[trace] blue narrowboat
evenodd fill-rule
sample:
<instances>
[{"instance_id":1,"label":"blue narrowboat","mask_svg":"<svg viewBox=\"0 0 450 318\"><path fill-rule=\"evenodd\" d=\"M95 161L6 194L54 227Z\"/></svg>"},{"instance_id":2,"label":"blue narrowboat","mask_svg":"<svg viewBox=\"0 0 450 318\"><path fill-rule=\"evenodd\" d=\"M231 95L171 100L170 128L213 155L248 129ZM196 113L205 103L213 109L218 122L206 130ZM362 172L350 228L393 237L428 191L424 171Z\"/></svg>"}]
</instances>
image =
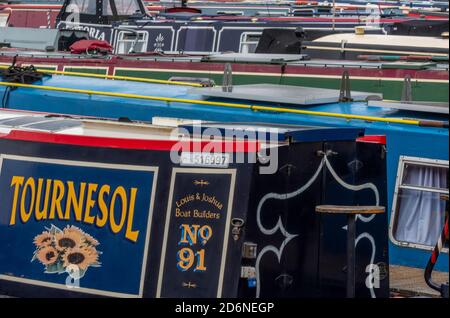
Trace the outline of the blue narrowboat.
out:
<instances>
[{"instance_id":1,"label":"blue narrowboat","mask_svg":"<svg viewBox=\"0 0 450 318\"><path fill-rule=\"evenodd\" d=\"M0 217L0 293L17 296L48 297L166 297L176 298L219 297L389 297L389 284L386 197L386 157L383 143L370 140L360 128L336 128L267 124L197 123L185 120L159 119L158 125L11 110L0 110L0 194L2 203ZM355 211L348 222L341 209ZM208 138L207 130L216 132L214 141ZM360 169L348 169L356 159ZM338 209L338 215L330 215L330 209Z\"/></svg>"},{"instance_id":2,"label":"blue narrowboat","mask_svg":"<svg viewBox=\"0 0 450 318\"><path fill-rule=\"evenodd\" d=\"M364 128L368 135L385 135L387 150L387 209L389 216L389 245L390 263L424 268L443 227L445 203L440 200L440 194L448 194L448 105L397 103L381 100L380 96L351 91L346 80L341 91L272 85L267 84L214 87L203 87L190 83L145 83L64 76L45 76L31 84L1 83L2 108L63 114L151 122L154 117L170 117L222 122L259 123L356 128ZM448 271L448 247L444 247L443 255L436 266L438 270ZM363 169L363 164L356 159L348 169Z\"/></svg>"},{"instance_id":3,"label":"blue narrowboat","mask_svg":"<svg viewBox=\"0 0 450 318\"><path fill-rule=\"evenodd\" d=\"M210 15L188 11L184 13L182 8L177 12L161 14L156 17L149 16L142 1L134 0L125 6L121 1L112 6L113 1L92 1L80 7L72 0L66 0L56 18L55 27L62 30L82 30L87 32L90 38L109 42L114 48L116 54L155 52L178 52L196 54L205 54L223 52L254 52L264 31L269 29L295 31L299 39L313 47L317 47L317 43L309 43L325 35L348 32L352 32L355 27L363 27L367 33L384 34L437 36L449 28L444 17L441 21L427 22L428 27L424 30L419 26L425 22L420 20L416 23L415 19L390 17L384 18L381 12L362 17L358 16L325 15L301 16L259 16L255 10L240 15L220 14ZM282 43L291 46L297 40L293 36L282 39ZM339 48L341 49L347 44L339 40ZM68 38L64 42L71 42L74 38ZM410 48L398 51L415 51ZM439 50L431 52L439 55ZM392 46L391 42L383 45ZM292 55L300 52L291 52ZM401 24L407 23L408 27Z\"/></svg>"}]
</instances>

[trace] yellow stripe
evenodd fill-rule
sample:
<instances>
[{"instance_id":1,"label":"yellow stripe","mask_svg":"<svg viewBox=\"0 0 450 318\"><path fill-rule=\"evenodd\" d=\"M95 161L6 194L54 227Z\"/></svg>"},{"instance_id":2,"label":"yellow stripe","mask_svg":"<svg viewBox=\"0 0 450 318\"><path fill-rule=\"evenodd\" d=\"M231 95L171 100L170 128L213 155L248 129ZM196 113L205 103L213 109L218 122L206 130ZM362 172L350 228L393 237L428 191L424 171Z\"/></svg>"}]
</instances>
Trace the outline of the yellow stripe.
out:
<instances>
[{"instance_id":1,"label":"yellow stripe","mask_svg":"<svg viewBox=\"0 0 450 318\"><path fill-rule=\"evenodd\" d=\"M264 106L253 106L252 109L255 110L260 110L277 112L294 113L296 114L311 115L329 117L334 117L348 119L357 119L367 121L374 121L390 123L396 123L414 125L418 125L419 121L415 120L411 120L390 118L384 118L369 116L355 115L351 115L335 113L324 112L301 110L295 109L274 107Z\"/></svg>"},{"instance_id":2,"label":"yellow stripe","mask_svg":"<svg viewBox=\"0 0 450 318\"><path fill-rule=\"evenodd\" d=\"M152 79L124 76L109 75L103 74L97 74L77 72L72 72L51 70L41 69L37 69L37 71L47 73L49 74L75 76L84 77L100 78L105 79L122 80L140 82L152 83L176 85L198 87L202 87L201 84L194 83L173 81ZM9 67L0 65L0 69L6 69ZM88 69L90 67L85 67Z\"/></svg>"},{"instance_id":3,"label":"yellow stripe","mask_svg":"<svg viewBox=\"0 0 450 318\"><path fill-rule=\"evenodd\" d=\"M44 90L83 94L116 97L136 99L151 100L169 102L206 105L211 106L217 106L234 108L247 109L257 111L262 111L282 113L289 113L328 117L343 118L348 120L353 119L376 122L395 123L411 125L419 125L419 120L413 120L390 118L385 118L370 116L353 115L325 112L321 112L304 110L287 108L241 104L220 102L213 102L201 100L196 100L176 98L140 95L134 94L117 93L79 89L54 87L37 85L13 83L4 82L0 82L0 86L6 86L41 89Z\"/></svg>"}]
</instances>

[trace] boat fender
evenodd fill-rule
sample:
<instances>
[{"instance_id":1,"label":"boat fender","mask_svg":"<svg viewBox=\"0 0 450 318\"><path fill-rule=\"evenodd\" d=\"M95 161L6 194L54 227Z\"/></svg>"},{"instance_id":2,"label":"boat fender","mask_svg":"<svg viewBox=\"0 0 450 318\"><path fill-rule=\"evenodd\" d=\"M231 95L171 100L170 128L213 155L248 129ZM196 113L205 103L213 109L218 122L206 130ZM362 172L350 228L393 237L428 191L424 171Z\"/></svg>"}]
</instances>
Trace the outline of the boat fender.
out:
<instances>
[{"instance_id":1,"label":"boat fender","mask_svg":"<svg viewBox=\"0 0 450 318\"><path fill-rule=\"evenodd\" d=\"M70 46L71 55L72 54L85 54L83 53L90 54L102 54L104 55L109 54L113 52L113 48L107 41L99 40L79 40Z\"/></svg>"},{"instance_id":2,"label":"boat fender","mask_svg":"<svg viewBox=\"0 0 450 318\"><path fill-rule=\"evenodd\" d=\"M444 121L426 120L420 120L419 122L419 126L423 127L427 127L444 128L449 128L449 123L448 121Z\"/></svg>"}]
</instances>

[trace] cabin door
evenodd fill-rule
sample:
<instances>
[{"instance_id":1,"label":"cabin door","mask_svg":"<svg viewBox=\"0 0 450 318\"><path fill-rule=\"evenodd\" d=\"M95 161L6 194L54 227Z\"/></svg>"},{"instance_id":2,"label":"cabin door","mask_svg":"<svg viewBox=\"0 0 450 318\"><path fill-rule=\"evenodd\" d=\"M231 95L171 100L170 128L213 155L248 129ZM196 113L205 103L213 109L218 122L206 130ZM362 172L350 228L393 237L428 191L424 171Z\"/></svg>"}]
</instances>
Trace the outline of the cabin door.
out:
<instances>
[{"instance_id":1,"label":"cabin door","mask_svg":"<svg viewBox=\"0 0 450 318\"><path fill-rule=\"evenodd\" d=\"M173 168L170 184L158 282L156 297L169 297L174 298L185 297L189 298L204 297L233 297L237 291L237 286L239 278L240 252L241 248L239 235L233 236L236 232L236 228L240 228L244 222L243 214L246 206L245 199L248 189L236 188L237 169L187 168Z\"/></svg>"}]
</instances>

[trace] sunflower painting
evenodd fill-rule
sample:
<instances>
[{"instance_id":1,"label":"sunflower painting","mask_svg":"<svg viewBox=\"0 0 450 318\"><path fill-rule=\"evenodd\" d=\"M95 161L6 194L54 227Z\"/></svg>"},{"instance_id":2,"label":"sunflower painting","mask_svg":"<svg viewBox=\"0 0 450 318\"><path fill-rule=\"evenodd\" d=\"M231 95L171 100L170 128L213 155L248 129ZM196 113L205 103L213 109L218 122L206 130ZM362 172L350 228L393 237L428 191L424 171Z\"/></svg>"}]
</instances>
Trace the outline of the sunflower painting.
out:
<instances>
[{"instance_id":1,"label":"sunflower painting","mask_svg":"<svg viewBox=\"0 0 450 318\"><path fill-rule=\"evenodd\" d=\"M51 229L47 229L35 237L33 242L36 247L33 257L31 261L38 260L45 268L45 273L56 273L60 274L66 272L72 276L73 271L69 270L76 266L79 268L78 278L83 277L89 267L100 267L99 257L101 252L96 249L100 243L93 237L75 226L67 226L62 230L52 224Z\"/></svg>"}]
</instances>

